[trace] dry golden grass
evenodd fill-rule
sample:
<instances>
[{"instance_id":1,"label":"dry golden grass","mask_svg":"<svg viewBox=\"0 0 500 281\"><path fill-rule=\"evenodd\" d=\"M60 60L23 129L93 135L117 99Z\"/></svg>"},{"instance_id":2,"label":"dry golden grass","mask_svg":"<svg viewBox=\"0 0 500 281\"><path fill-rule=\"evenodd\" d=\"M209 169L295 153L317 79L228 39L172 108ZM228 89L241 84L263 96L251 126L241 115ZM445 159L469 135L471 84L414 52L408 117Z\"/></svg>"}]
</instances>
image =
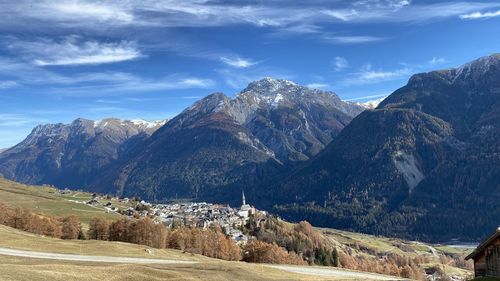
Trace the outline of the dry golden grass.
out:
<instances>
[{"instance_id":1,"label":"dry golden grass","mask_svg":"<svg viewBox=\"0 0 500 281\"><path fill-rule=\"evenodd\" d=\"M153 255L144 251L149 247L127 243L90 240L86 241L76 240L64 240L36 235L0 225L0 247L43 252L89 255L96 255L126 257L155 258L179 260L191 260L199 263L191 264L153 265L96 263L50 260L5 256L0 255L0 280L138 280L274 280L337 280L332 278L310 276L286 272L259 264L252 264L241 262L229 262L191 254L171 249L154 249Z\"/></svg>"},{"instance_id":2,"label":"dry golden grass","mask_svg":"<svg viewBox=\"0 0 500 281\"><path fill-rule=\"evenodd\" d=\"M139 245L120 242L114 242L91 240L65 240L37 235L14 229L6 226L0 225L0 247L34 251L45 252L70 254L91 255L96 255L124 257L155 258L189 260L204 260L209 258L201 256L195 256L172 249L153 249L152 255L145 251L150 247Z\"/></svg>"},{"instance_id":3,"label":"dry golden grass","mask_svg":"<svg viewBox=\"0 0 500 281\"><path fill-rule=\"evenodd\" d=\"M237 262L214 262L184 265L146 265L87 263L69 262L0 256L0 280L30 281L35 280L46 281L94 280L98 281L109 280L211 280L223 281L228 280L335 280L326 278L312 277L290 273L258 265L254 265Z\"/></svg>"},{"instance_id":4,"label":"dry golden grass","mask_svg":"<svg viewBox=\"0 0 500 281\"><path fill-rule=\"evenodd\" d=\"M85 241L77 240L64 240L36 235L0 225L0 247L23 250L42 252L87 255L145 258L194 261L197 263L185 264L119 264L53 260L0 255L0 280L139 280L268 280L345 280L345 277L331 277L313 276L289 272L267 266L268 265L225 261L192 254L170 249L153 249L152 255L146 252L147 246L126 243L90 240Z\"/></svg>"},{"instance_id":5,"label":"dry golden grass","mask_svg":"<svg viewBox=\"0 0 500 281\"><path fill-rule=\"evenodd\" d=\"M107 213L103 207L95 207L76 203L69 200L86 201L91 198L89 193L75 192L74 197L58 193L55 188L40 186L32 186L21 184L0 178L0 202L10 207L16 208L17 207L28 208L37 213L61 216L74 215L78 216L84 225L88 224L92 218L97 216L109 219L117 219L120 215L113 213Z\"/></svg>"}]
</instances>

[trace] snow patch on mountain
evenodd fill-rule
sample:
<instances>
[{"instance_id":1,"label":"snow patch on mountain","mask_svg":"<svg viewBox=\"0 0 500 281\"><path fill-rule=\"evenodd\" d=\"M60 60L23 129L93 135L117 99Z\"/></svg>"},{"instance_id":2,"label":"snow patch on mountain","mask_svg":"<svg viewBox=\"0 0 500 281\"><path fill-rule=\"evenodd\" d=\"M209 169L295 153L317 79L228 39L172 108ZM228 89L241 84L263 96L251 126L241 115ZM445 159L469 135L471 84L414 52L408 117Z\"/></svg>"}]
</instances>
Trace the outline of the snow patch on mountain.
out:
<instances>
[{"instance_id":1,"label":"snow patch on mountain","mask_svg":"<svg viewBox=\"0 0 500 281\"><path fill-rule=\"evenodd\" d=\"M374 109L387 97L383 97L378 99L372 100L371 100L364 102L357 102L349 101L348 103L354 104L365 108L368 109Z\"/></svg>"},{"instance_id":2,"label":"snow patch on mountain","mask_svg":"<svg viewBox=\"0 0 500 281\"><path fill-rule=\"evenodd\" d=\"M449 80L454 83L468 79L477 80L475 79L482 76L486 73L493 67L495 66L498 68L500 65L500 54L492 54L494 55L487 56L480 58L456 68L445 70L437 71L446 75Z\"/></svg>"},{"instance_id":3,"label":"snow patch on mountain","mask_svg":"<svg viewBox=\"0 0 500 281\"><path fill-rule=\"evenodd\" d=\"M158 128L166 124L167 120L162 120L148 121L141 119L124 120L120 119L112 118L106 118L108 119L103 119L97 120L93 122L93 127L96 128L104 128L110 125L127 126L133 125L139 129L144 130L149 129Z\"/></svg>"},{"instance_id":4,"label":"snow patch on mountain","mask_svg":"<svg viewBox=\"0 0 500 281\"><path fill-rule=\"evenodd\" d=\"M271 102L271 107L275 108L279 106L279 102L283 100L284 99L282 95L278 93L275 97L272 103Z\"/></svg>"},{"instance_id":5,"label":"snow patch on mountain","mask_svg":"<svg viewBox=\"0 0 500 281\"><path fill-rule=\"evenodd\" d=\"M149 129L157 127L160 127L166 124L167 120L162 120L148 121L141 119L133 119L129 121L131 122L137 126L141 126L145 128ZM124 122L126 122L125 120Z\"/></svg>"}]
</instances>

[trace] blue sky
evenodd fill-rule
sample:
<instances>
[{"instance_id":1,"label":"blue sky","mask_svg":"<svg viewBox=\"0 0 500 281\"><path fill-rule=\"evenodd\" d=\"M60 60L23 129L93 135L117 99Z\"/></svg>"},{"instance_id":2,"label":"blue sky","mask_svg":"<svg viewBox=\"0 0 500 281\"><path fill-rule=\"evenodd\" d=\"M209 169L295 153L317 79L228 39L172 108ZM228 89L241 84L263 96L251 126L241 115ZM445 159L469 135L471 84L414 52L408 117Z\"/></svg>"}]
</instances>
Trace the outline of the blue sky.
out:
<instances>
[{"instance_id":1,"label":"blue sky","mask_svg":"<svg viewBox=\"0 0 500 281\"><path fill-rule=\"evenodd\" d=\"M298 1L278 0L257 1L191 0L94 1L88 0L60 1L47 0L27 1L0 0L0 148L12 146L22 140L36 124L45 123L69 122L76 118L100 119L106 117L153 120L171 118L198 99L215 91L233 95L242 89L251 81L268 76L292 80L298 83L336 92L343 99L364 101L387 95L404 84L413 73L457 66L472 59L500 51L500 1L471 1L457 2L394 0L327 1L323 0Z\"/></svg>"}]
</instances>

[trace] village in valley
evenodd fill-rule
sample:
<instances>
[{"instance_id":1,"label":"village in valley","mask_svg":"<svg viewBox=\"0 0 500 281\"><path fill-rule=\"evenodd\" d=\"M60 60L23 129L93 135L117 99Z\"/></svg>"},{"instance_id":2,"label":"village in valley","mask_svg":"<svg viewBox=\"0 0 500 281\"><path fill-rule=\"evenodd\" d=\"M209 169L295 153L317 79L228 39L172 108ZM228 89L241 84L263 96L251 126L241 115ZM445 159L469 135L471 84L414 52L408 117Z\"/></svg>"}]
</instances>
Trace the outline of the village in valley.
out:
<instances>
[{"instance_id":1,"label":"village in valley","mask_svg":"<svg viewBox=\"0 0 500 281\"><path fill-rule=\"evenodd\" d=\"M218 225L229 236L239 244L245 244L249 239L241 230L248 221L250 216L256 219L263 219L270 215L266 211L258 210L246 202L244 191L242 191L242 205L238 208L234 208L226 204L217 204L202 202L189 202L165 204L157 204L144 201L137 198L123 198L113 197L108 195L92 194L92 199L87 201L71 200L71 201L96 207L102 207L108 212L114 212L125 215L131 218L141 218L150 217L156 223L162 223L171 228L181 226L196 227L204 229ZM75 192L66 189L58 192L69 194Z\"/></svg>"}]
</instances>

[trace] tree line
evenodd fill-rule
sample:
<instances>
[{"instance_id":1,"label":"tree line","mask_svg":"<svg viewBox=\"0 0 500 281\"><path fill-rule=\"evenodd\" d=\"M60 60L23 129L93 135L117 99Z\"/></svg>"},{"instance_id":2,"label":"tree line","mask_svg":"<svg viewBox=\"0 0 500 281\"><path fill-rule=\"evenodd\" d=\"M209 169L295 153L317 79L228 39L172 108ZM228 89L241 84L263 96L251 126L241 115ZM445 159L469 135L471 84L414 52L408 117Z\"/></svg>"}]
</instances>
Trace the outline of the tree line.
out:
<instances>
[{"instance_id":1,"label":"tree line","mask_svg":"<svg viewBox=\"0 0 500 281\"><path fill-rule=\"evenodd\" d=\"M297 224L291 224L272 216L264 218L259 218L251 217L244 228L244 232L248 235L254 237L258 240L270 244L274 244L286 250L290 256L297 256L307 264L311 264L329 266L339 266L339 260L337 250L331 242L318 231L313 229L312 225L305 221L300 222Z\"/></svg>"},{"instance_id":2,"label":"tree line","mask_svg":"<svg viewBox=\"0 0 500 281\"><path fill-rule=\"evenodd\" d=\"M225 260L235 261L241 259L241 255L240 248L233 239L223 233L222 229L218 226L205 229L185 227L178 227L171 229L160 223L155 223L149 218L123 218L115 221L111 221L101 218L96 217L91 220L87 237L90 239L110 241L118 241L144 245L160 249L168 248L181 250L187 252Z\"/></svg>"},{"instance_id":3,"label":"tree line","mask_svg":"<svg viewBox=\"0 0 500 281\"><path fill-rule=\"evenodd\" d=\"M73 215L61 217L46 215L42 215L25 208L10 208L0 202L0 224L28 232L46 236L64 239L84 239L84 233L82 230L80 220L78 217Z\"/></svg>"}]
</instances>

